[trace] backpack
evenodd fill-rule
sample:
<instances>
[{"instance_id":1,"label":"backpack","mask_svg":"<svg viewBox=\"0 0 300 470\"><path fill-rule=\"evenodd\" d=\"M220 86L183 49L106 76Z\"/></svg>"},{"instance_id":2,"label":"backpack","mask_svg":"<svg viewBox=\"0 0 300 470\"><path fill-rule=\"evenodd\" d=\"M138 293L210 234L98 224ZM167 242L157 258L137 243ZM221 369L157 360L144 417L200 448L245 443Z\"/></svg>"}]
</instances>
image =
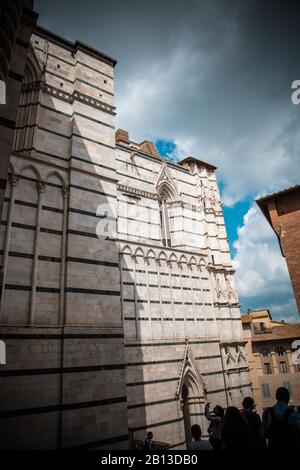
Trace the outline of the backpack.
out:
<instances>
[{"instance_id":1,"label":"backpack","mask_svg":"<svg viewBox=\"0 0 300 470\"><path fill-rule=\"evenodd\" d=\"M280 417L276 416L273 408L269 408L269 412L271 416L271 422L270 426L268 430L268 447L274 449L291 449L296 447L296 435L295 431L289 422L290 417L293 409L288 407L284 414Z\"/></svg>"}]
</instances>

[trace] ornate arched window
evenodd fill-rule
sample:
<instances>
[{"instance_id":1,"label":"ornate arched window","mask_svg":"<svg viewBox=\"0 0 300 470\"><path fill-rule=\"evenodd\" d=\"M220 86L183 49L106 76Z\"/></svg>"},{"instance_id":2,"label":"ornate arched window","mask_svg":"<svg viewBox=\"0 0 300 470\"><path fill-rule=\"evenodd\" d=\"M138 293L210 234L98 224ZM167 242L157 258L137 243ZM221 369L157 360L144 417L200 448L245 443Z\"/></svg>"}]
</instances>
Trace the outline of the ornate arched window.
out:
<instances>
[{"instance_id":1,"label":"ornate arched window","mask_svg":"<svg viewBox=\"0 0 300 470\"><path fill-rule=\"evenodd\" d=\"M162 242L164 246L171 246L171 236L170 223L168 205L168 201L164 194L162 194L159 198L160 223L161 225L161 236Z\"/></svg>"},{"instance_id":2,"label":"ornate arched window","mask_svg":"<svg viewBox=\"0 0 300 470\"><path fill-rule=\"evenodd\" d=\"M14 150L21 152L30 152L33 147L33 143L35 128L37 121L37 115L39 94L41 82L42 72L38 60L32 47L30 47L27 57L20 101L14 142Z\"/></svg>"},{"instance_id":3,"label":"ornate arched window","mask_svg":"<svg viewBox=\"0 0 300 470\"><path fill-rule=\"evenodd\" d=\"M170 219L171 203L179 200L179 196L176 185L168 168L166 160L162 165L161 169L156 182L156 186L158 197L159 208L160 216L161 234L162 244L165 246L172 246L172 233Z\"/></svg>"}]
</instances>

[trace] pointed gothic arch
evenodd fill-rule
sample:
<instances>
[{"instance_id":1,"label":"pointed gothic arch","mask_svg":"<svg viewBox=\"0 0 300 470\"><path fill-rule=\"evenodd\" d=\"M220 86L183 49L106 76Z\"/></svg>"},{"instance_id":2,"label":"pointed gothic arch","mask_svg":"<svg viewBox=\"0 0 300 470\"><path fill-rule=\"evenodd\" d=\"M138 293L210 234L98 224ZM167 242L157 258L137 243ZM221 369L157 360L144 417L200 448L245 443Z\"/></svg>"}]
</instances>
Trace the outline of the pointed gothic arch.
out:
<instances>
[{"instance_id":1,"label":"pointed gothic arch","mask_svg":"<svg viewBox=\"0 0 300 470\"><path fill-rule=\"evenodd\" d=\"M41 175L39 171L35 166L31 164L26 164L28 165L23 166L21 170L20 171L20 175L24 175L24 173L27 177L29 175L30 177L35 176L35 179L39 181L41 180Z\"/></svg>"},{"instance_id":2,"label":"pointed gothic arch","mask_svg":"<svg viewBox=\"0 0 300 470\"><path fill-rule=\"evenodd\" d=\"M121 250L121 253L122 255L127 254L131 255L132 253L132 251L129 245L125 245Z\"/></svg>"},{"instance_id":3,"label":"pointed gothic arch","mask_svg":"<svg viewBox=\"0 0 300 470\"><path fill-rule=\"evenodd\" d=\"M151 249L150 248L147 252L147 258L150 258L155 259L156 257L154 251Z\"/></svg>"},{"instance_id":4,"label":"pointed gothic arch","mask_svg":"<svg viewBox=\"0 0 300 470\"><path fill-rule=\"evenodd\" d=\"M198 424L203 425L202 420L206 395L206 387L203 379L199 371L193 354L188 344L187 343L182 364L181 372L177 388L176 395L179 401L183 415L185 429L186 441L188 442L191 438L190 434L191 424Z\"/></svg>"},{"instance_id":5,"label":"pointed gothic arch","mask_svg":"<svg viewBox=\"0 0 300 470\"><path fill-rule=\"evenodd\" d=\"M50 181L52 179L56 179L60 186L61 185L63 189L64 188L66 187L66 184L64 179L60 173L58 171L54 170L47 174L46 178L46 182Z\"/></svg>"},{"instance_id":6,"label":"pointed gothic arch","mask_svg":"<svg viewBox=\"0 0 300 470\"><path fill-rule=\"evenodd\" d=\"M134 253L134 256L144 257L144 252L142 248L141 247L137 247Z\"/></svg>"},{"instance_id":7,"label":"pointed gothic arch","mask_svg":"<svg viewBox=\"0 0 300 470\"><path fill-rule=\"evenodd\" d=\"M32 46L30 46L27 54L22 89L20 100L20 105L16 125L16 129L14 141L14 151L31 152L34 143L35 128L37 121L37 114L40 89L43 73L38 59Z\"/></svg>"},{"instance_id":8,"label":"pointed gothic arch","mask_svg":"<svg viewBox=\"0 0 300 470\"><path fill-rule=\"evenodd\" d=\"M176 184L168 168L166 161L164 161L155 184L158 196L158 200L160 216L161 232L161 238L164 246L172 246L172 240L170 218L170 204L174 202L179 199L179 196Z\"/></svg>"},{"instance_id":9,"label":"pointed gothic arch","mask_svg":"<svg viewBox=\"0 0 300 470\"><path fill-rule=\"evenodd\" d=\"M166 160L163 163L155 184L156 188L159 198L164 198L168 202L173 202L179 199L179 195L178 191L177 186L168 168Z\"/></svg>"}]
</instances>

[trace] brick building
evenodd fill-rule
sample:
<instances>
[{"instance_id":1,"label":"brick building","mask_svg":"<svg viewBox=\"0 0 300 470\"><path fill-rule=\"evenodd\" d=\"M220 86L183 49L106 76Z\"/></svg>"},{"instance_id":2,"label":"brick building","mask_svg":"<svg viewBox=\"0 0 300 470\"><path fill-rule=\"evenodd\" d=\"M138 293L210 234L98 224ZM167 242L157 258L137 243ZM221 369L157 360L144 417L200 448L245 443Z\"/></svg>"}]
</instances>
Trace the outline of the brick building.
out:
<instances>
[{"instance_id":1,"label":"brick building","mask_svg":"<svg viewBox=\"0 0 300 470\"><path fill-rule=\"evenodd\" d=\"M256 201L261 210L273 229L278 239L282 253L286 260L294 292L299 314L300 312L300 185L296 185L273 194L268 195L261 198Z\"/></svg>"},{"instance_id":2,"label":"brick building","mask_svg":"<svg viewBox=\"0 0 300 470\"><path fill-rule=\"evenodd\" d=\"M274 404L276 389L282 385L289 389L291 396L290 405L300 406L300 364L295 364L295 351L300 343L300 323L294 324L273 321L268 310L261 310L259 311L251 311L241 317L242 321L244 338L246 342L246 352L252 385L252 393L256 403L258 412L262 413L263 409ZM298 352L298 362L300 359Z\"/></svg>"}]
</instances>

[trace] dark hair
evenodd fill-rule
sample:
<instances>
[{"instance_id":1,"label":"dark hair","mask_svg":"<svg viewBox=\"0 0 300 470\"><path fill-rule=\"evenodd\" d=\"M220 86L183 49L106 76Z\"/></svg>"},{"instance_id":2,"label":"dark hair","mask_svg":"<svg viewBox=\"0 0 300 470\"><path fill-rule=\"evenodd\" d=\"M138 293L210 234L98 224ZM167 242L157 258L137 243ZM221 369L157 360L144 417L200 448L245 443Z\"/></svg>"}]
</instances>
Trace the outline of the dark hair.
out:
<instances>
[{"instance_id":1,"label":"dark hair","mask_svg":"<svg viewBox=\"0 0 300 470\"><path fill-rule=\"evenodd\" d=\"M245 397L243 400L242 405L244 409L247 409L252 408L255 403L253 398L251 397Z\"/></svg>"},{"instance_id":2,"label":"dark hair","mask_svg":"<svg viewBox=\"0 0 300 470\"><path fill-rule=\"evenodd\" d=\"M288 404L288 403L290 399L290 393L288 389L284 387L279 387L276 391L276 397L277 401L283 402Z\"/></svg>"},{"instance_id":3,"label":"dark hair","mask_svg":"<svg viewBox=\"0 0 300 470\"><path fill-rule=\"evenodd\" d=\"M249 424L245 418L241 413L238 408L231 406L226 410L223 422L222 429L222 438L224 441L226 449L236 449L243 448L249 440L250 434Z\"/></svg>"},{"instance_id":4,"label":"dark hair","mask_svg":"<svg viewBox=\"0 0 300 470\"><path fill-rule=\"evenodd\" d=\"M216 405L214 409L215 414L220 417L223 418L224 416L224 408L222 406L218 405Z\"/></svg>"},{"instance_id":5,"label":"dark hair","mask_svg":"<svg viewBox=\"0 0 300 470\"><path fill-rule=\"evenodd\" d=\"M147 434L147 438L149 439L153 438L153 434L150 430Z\"/></svg>"},{"instance_id":6,"label":"dark hair","mask_svg":"<svg viewBox=\"0 0 300 470\"><path fill-rule=\"evenodd\" d=\"M192 424L191 431L192 437L196 440L200 440L202 435L202 431L199 425L198 424L194 424L193 426Z\"/></svg>"}]
</instances>

